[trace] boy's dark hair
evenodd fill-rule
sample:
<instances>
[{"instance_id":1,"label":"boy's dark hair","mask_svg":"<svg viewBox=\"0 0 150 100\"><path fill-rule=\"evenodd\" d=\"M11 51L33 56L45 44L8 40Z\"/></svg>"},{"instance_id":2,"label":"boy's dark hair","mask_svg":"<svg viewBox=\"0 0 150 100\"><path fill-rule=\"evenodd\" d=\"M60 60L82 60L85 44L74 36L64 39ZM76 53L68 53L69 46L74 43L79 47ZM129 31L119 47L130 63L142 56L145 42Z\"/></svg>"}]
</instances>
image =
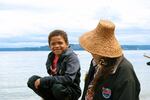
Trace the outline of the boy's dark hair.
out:
<instances>
[{"instance_id":1,"label":"boy's dark hair","mask_svg":"<svg viewBox=\"0 0 150 100\"><path fill-rule=\"evenodd\" d=\"M51 32L50 33L48 37L48 42L50 47L51 38L55 36L62 36L64 40L67 44L68 46L69 42L68 41L68 37L66 32L62 30L55 30Z\"/></svg>"}]
</instances>

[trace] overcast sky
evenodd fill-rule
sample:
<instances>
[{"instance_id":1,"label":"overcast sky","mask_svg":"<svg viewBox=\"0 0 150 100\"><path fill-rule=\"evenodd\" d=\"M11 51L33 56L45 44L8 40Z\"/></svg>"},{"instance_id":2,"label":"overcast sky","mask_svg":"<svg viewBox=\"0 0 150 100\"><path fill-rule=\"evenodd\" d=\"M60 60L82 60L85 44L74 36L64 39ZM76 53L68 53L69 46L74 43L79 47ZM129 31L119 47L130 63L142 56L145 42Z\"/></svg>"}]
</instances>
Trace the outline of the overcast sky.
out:
<instances>
[{"instance_id":1,"label":"overcast sky","mask_svg":"<svg viewBox=\"0 0 150 100\"><path fill-rule=\"evenodd\" d=\"M80 35L87 31L94 29L98 23L100 19L108 19L114 22L116 26L116 34L117 38L121 44L144 44L142 45L150 44L150 0L0 0L0 48L5 47L27 47L40 46L47 45L47 37L49 33L55 29L62 29L68 33L70 43L78 43L78 39Z\"/></svg>"}]
</instances>

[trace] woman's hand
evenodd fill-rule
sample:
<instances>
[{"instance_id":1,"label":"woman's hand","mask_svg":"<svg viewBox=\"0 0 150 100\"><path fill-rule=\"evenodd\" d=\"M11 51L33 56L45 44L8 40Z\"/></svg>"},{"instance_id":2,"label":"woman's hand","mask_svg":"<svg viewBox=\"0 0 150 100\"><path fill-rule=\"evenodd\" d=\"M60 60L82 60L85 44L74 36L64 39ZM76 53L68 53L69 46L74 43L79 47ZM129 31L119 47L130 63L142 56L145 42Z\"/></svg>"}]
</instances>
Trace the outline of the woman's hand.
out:
<instances>
[{"instance_id":1,"label":"woman's hand","mask_svg":"<svg viewBox=\"0 0 150 100\"><path fill-rule=\"evenodd\" d=\"M88 89L87 94L85 98L85 100L93 100L93 98L94 92L90 89Z\"/></svg>"},{"instance_id":2,"label":"woman's hand","mask_svg":"<svg viewBox=\"0 0 150 100\"><path fill-rule=\"evenodd\" d=\"M40 84L40 79L37 79L34 84L34 85L37 90Z\"/></svg>"}]
</instances>

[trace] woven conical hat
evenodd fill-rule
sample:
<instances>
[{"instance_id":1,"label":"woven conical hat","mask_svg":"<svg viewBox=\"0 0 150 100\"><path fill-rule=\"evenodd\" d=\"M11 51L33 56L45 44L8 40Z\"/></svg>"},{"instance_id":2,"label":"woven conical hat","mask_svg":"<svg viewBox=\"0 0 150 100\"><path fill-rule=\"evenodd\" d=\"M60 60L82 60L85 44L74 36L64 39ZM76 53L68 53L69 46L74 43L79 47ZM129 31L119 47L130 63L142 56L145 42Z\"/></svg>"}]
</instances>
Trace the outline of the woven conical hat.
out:
<instances>
[{"instance_id":1,"label":"woven conical hat","mask_svg":"<svg viewBox=\"0 0 150 100\"><path fill-rule=\"evenodd\" d=\"M115 25L110 21L106 20L100 20L100 21L96 28L93 30L89 32L84 33L79 39L79 42L81 46L82 47L89 52L95 54L100 55L106 57L118 57L122 55L122 49L119 43L116 38L114 33L115 29Z\"/></svg>"}]
</instances>

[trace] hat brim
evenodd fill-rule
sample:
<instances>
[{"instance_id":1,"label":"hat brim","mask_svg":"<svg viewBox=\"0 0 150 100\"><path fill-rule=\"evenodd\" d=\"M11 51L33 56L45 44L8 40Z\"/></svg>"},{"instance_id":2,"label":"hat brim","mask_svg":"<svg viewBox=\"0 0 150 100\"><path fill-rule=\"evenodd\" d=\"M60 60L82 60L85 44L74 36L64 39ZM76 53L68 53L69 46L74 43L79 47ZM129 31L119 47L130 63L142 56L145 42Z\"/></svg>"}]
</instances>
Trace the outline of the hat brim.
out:
<instances>
[{"instance_id":1,"label":"hat brim","mask_svg":"<svg viewBox=\"0 0 150 100\"><path fill-rule=\"evenodd\" d=\"M81 46L82 47L89 52L95 54L100 55L106 57L120 57L122 54L122 49L120 45L116 39L115 36L109 36L105 35L101 36L96 36L99 34L95 32L97 31L95 29L89 32L84 33L79 39L79 42Z\"/></svg>"}]
</instances>

